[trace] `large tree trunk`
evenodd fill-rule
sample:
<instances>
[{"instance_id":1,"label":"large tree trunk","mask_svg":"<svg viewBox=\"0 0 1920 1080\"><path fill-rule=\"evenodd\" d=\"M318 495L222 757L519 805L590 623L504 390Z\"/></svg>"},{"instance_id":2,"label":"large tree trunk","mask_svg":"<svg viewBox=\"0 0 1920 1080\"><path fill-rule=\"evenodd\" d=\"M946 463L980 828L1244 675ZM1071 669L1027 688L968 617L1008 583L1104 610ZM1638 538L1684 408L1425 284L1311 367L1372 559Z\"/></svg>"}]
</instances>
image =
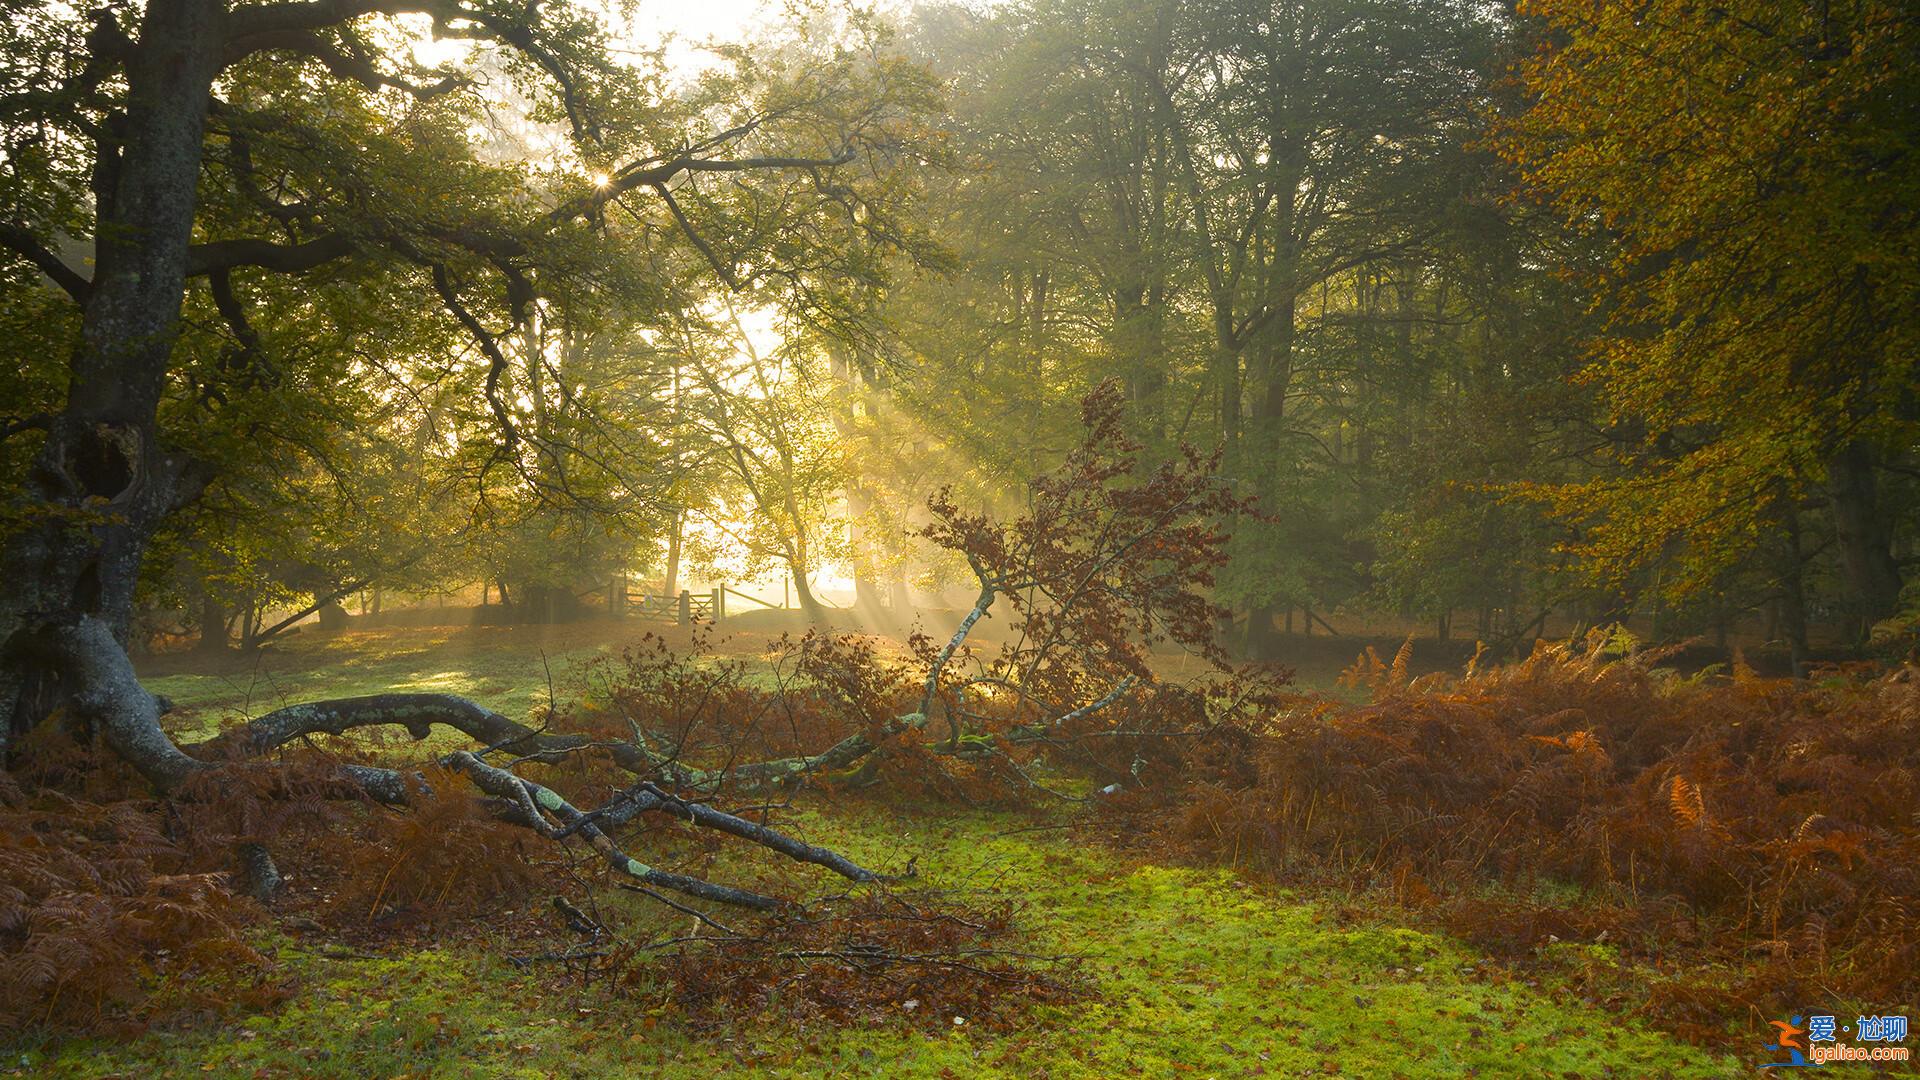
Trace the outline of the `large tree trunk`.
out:
<instances>
[{"instance_id":1,"label":"large tree trunk","mask_svg":"<svg viewBox=\"0 0 1920 1080\"><path fill-rule=\"evenodd\" d=\"M1 557L8 586L0 603L0 639L6 643L0 686L0 731L11 737L63 703L80 702L72 715L83 722L137 687L94 683L119 669L98 650L124 650L140 565L158 521L196 492L187 460L162 446L156 424L182 302L202 151L204 116L218 62L219 0L150 0L141 19L140 42L127 61L127 103L120 146L103 145L95 192L99 198L95 277L87 297L64 406L53 419L25 486L40 523L11 537ZM86 640L85 663L73 647L80 637Z\"/></svg>"},{"instance_id":2,"label":"large tree trunk","mask_svg":"<svg viewBox=\"0 0 1920 1080\"><path fill-rule=\"evenodd\" d=\"M1832 508L1842 566L1864 633L1873 623L1895 614L1902 585L1901 571L1893 553L1893 525L1880 510L1873 457L1868 447L1857 441L1850 444L1828 464L1828 493Z\"/></svg>"}]
</instances>

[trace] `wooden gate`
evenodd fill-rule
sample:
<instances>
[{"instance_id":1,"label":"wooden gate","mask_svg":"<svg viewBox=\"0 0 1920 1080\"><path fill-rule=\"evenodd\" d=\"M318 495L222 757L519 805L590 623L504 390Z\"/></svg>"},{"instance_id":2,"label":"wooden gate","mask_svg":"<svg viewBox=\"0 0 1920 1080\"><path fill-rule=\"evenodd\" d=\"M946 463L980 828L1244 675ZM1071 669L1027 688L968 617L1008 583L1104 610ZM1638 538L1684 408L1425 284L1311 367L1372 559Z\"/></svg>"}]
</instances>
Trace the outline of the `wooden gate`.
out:
<instances>
[{"instance_id":1,"label":"wooden gate","mask_svg":"<svg viewBox=\"0 0 1920 1080\"><path fill-rule=\"evenodd\" d=\"M616 610L622 615L643 619L685 625L696 622L717 623L725 616L721 589L716 589L698 594L684 590L677 595L628 592L616 589Z\"/></svg>"}]
</instances>

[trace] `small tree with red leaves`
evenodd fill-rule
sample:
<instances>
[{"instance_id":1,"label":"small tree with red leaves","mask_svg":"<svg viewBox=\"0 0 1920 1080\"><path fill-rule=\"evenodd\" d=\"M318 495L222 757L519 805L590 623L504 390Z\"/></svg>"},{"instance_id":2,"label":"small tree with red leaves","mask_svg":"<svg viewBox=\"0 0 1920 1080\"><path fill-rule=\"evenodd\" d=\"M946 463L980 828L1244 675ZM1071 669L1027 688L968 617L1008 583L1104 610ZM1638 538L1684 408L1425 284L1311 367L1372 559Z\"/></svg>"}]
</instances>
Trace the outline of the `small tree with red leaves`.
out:
<instances>
[{"instance_id":1,"label":"small tree with red leaves","mask_svg":"<svg viewBox=\"0 0 1920 1080\"><path fill-rule=\"evenodd\" d=\"M1107 709L1153 676L1150 652L1169 643L1204 658L1217 671L1229 670L1215 630L1226 614L1205 594L1226 557L1221 521L1252 510L1217 473L1218 457L1183 446L1174 459L1143 472L1139 444L1124 429L1124 402L1117 383L1108 382L1083 400L1084 439L1059 467L1031 482L1026 513L1005 524L959 507L948 489L929 500L935 520L922 535L964 556L979 585L978 598L950 639L937 649L929 638L915 638L927 670L919 712L924 717L943 705L950 745L958 745L968 720L989 719L982 702L995 701L994 717L1016 717L1029 737ZM964 644L976 625L998 603L1011 612L1006 643L990 656L974 655Z\"/></svg>"}]
</instances>

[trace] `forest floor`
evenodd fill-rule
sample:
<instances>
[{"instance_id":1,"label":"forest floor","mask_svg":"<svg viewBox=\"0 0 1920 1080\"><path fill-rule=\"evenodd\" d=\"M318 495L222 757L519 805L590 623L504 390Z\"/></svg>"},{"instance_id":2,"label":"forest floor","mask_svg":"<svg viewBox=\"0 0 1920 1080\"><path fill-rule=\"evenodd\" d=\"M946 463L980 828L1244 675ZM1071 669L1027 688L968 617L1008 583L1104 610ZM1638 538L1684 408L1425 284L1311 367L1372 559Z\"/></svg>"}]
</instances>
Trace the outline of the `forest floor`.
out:
<instances>
[{"instance_id":1,"label":"forest floor","mask_svg":"<svg viewBox=\"0 0 1920 1080\"><path fill-rule=\"evenodd\" d=\"M665 1006L643 1006L548 970L523 971L509 960L517 944L483 922L443 936L352 946L282 925L259 938L289 990L285 1002L254 1014L116 1040L29 1041L4 1050L0 1073L73 1076L718 1076L1103 1077L1107 1076L1634 1077L1754 1075L1752 1065L1666 1037L1642 1019L1594 1005L1547 973L1509 968L1359 897L1287 891L1245 881L1226 871L1153 864L1104 839L1105 822L1048 810L1011 813L903 806L866 797L808 798L785 818L792 830L868 864L894 869L917 858L919 884L976 907L1013 900L1031 951L1074 956L1088 992L1070 1003L1033 1005L1008 1025L969 1023L966 1017L879 1019L838 1027L774 1017L741 1017L698 1031ZM544 629L436 628L303 636L262 657L195 674L182 658L149 664L149 684L207 726L307 698L410 689L460 692L513 715L547 699L582 686L581 663L619 647L608 624ZM736 639L728 651L751 656L768 642ZM641 918L686 920L655 906Z\"/></svg>"}]
</instances>

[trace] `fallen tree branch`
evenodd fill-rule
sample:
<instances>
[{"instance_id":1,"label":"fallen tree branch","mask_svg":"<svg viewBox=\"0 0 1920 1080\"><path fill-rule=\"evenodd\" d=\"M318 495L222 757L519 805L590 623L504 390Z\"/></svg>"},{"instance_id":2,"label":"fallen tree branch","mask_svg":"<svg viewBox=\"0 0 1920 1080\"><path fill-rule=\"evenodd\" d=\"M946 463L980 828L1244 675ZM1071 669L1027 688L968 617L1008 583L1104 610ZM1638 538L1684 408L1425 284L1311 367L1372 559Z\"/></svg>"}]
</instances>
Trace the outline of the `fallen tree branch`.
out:
<instances>
[{"instance_id":1,"label":"fallen tree branch","mask_svg":"<svg viewBox=\"0 0 1920 1080\"><path fill-rule=\"evenodd\" d=\"M756 893L652 868L621 851L600 825L618 826L645 812L660 812L755 843L799 861L821 866L857 882L879 881L881 876L833 852L704 804L685 800L647 781L621 793L608 807L590 813L581 811L552 789L481 760L496 749L542 755L591 748L606 748L621 765L642 773L655 765L651 753L633 744L538 732L467 699L446 694L385 694L307 703L278 709L233 732L190 748L205 754L238 748L246 756L257 756L309 734L342 734L367 727L399 726L417 740L428 739L435 724L455 728L484 746L480 752L458 750L439 759L442 765L467 776L483 792L506 802L511 819L557 841L579 834L617 871L646 884L706 900L761 910L775 910L786 902ZM341 773L382 803L405 804L417 779L392 769L346 763ZM856 736L808 763L858 760L874 746L863 736ZM802 770L787 762L765 763L764 776L788 776ZM717 785L732 774L682 770ZM181 757L205 769L207 763L181 753Z\"/></svg>"},{"instance_id":2,"label":"fallen tree branch","mask_svg":"<svg viewBox=\"0 0 1920 1080\"><path fill-rule=\"evenodd\" d=\"M785 855L794 860L822 866L854 881L865 882L880 880L880 875L860 866L831 850L806 843L767 827L697 802L688 802L666 792L648 781L616 797L614 804L621 807L598 816L617 824L645 812L664 812L688 822L745 839ZM592 824L589 818L583 816L582 825Z\"/></svg>"},{"instance_id":3,"label":"fallen tree branch","mask_svg":"<svg viewBox=\"0 0 1920 1080\"><path fill-rule=\"evenodd\" d=\"M624 853L608 835L560 795L545 786L488 765L471 752L457 751L442 759L443 764L468 776L480 790L520 806L534 803L532 827L555 839L576 831L598 851L612 869L647 885L669 889L700 899L770 912L786 905L784 901L746 890L655 869ZM552 813L566 830L549 825L540 811Z\"/></svg>"}]
</instances>

